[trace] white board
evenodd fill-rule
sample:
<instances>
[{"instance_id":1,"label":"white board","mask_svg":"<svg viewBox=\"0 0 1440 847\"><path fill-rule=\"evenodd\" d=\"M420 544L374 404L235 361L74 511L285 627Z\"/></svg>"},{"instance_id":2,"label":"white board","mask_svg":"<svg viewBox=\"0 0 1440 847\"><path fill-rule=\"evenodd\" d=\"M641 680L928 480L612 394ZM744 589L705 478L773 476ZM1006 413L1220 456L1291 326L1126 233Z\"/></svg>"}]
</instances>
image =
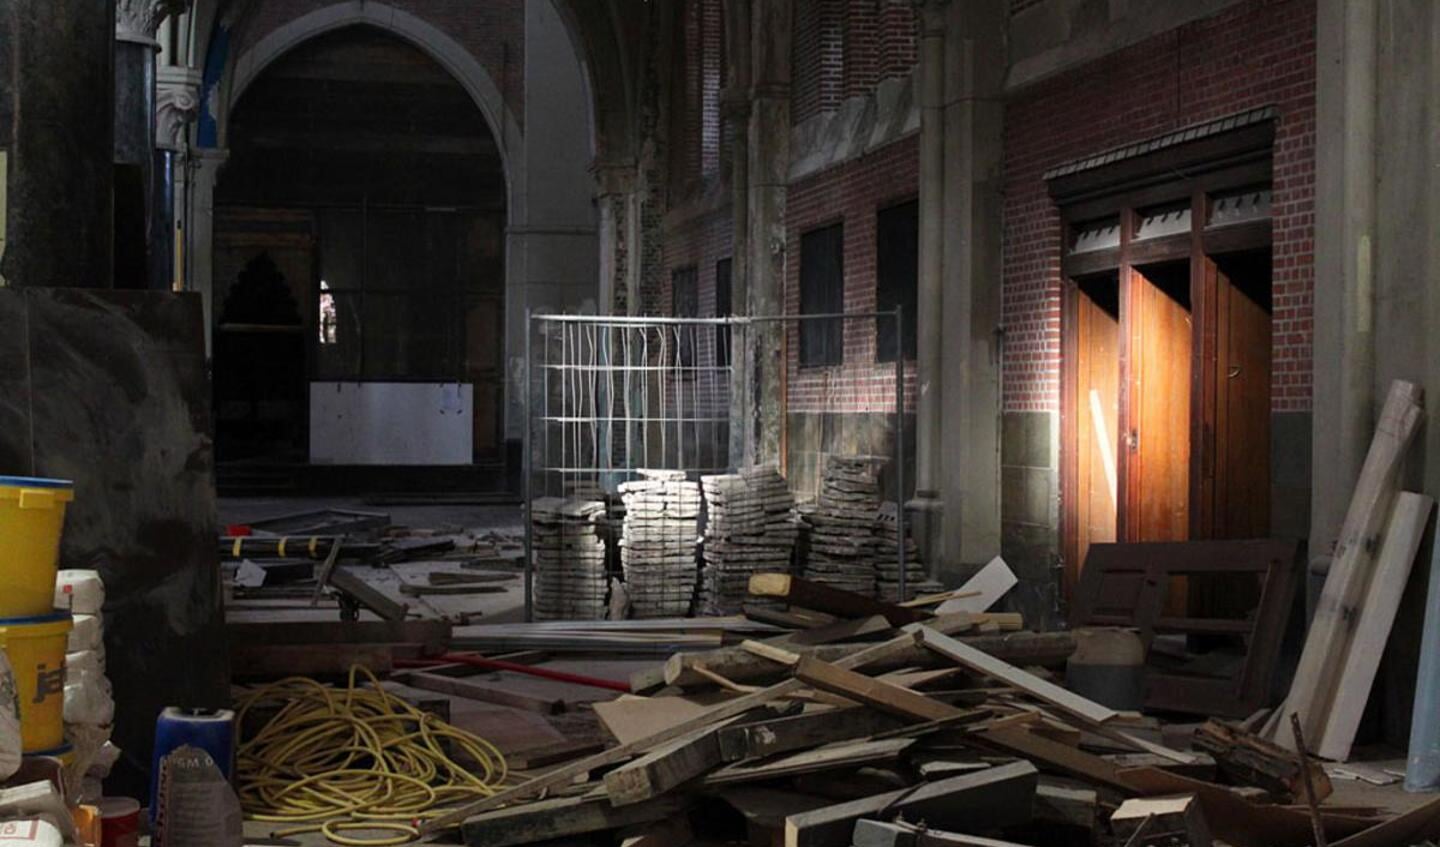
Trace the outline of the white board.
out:
<instances>
[{"instance_id":1,"label":"white board","mask_svg":"<svg viewBox=\"0 0 1440 847\"><path fill-rule=\"evenodd\" d=\"M310 386L310 461L315 464L360 465L467 465L473 462L473 385L459 383L313 382Z\"/></svg>"},{"instance_id":2,"label":"white board","mask_svg":"<svg viewBox=\"0 0 1440 847\"><path fill-rule=\"evenodd\" d=\"M940 615L961 612L977 613L986 611L1017 583L1018 579L1000 556L996 556L957 590L958 594L965 595L943 602L935 612Z\"/></svg>"}]
</instances>

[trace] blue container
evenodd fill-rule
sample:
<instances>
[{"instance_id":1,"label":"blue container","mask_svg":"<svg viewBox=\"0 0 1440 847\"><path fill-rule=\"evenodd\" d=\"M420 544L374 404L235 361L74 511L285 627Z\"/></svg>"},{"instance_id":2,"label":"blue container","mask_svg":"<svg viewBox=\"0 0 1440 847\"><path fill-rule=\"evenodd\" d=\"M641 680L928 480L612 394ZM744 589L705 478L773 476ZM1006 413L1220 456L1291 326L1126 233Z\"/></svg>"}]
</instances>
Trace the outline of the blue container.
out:
<instances>
[{"instance_id":1,"label":"blue container","mask_svg":"<svg viewBox=\"0 0 1440 847\"><path fill-rule=\"evenodd\" d=\"M164 757L183 746L197 747L207 752L227 779L233 782L235 759L235 713L230 710L191 709L168 707L158 716L150 779L149 815L153 825L158 813L158 790Z\"/></svg>"}]
</instances>

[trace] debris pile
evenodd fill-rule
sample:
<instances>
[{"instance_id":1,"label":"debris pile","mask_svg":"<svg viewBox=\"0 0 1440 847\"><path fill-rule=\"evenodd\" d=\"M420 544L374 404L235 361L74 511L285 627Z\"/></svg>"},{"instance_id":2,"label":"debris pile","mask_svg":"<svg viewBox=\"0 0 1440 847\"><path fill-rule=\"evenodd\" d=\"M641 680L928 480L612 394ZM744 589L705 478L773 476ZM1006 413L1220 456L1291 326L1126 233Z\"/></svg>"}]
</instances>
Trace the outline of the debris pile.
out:
<instances>
[{"instance_id":1,"label":"debris pile","mask_svg":"<svg viewBox=\"0 0 1440 847\"><path fill-rule=\"evenodd\" d=\"M536 618L550 620L595 620L605 618L607 608L606 548L601 525L605 518L605 505L602 501L547 497L534 500L531 506L532 544L534 560L533 611Z\"/></svg>"},{"instance_id":2,"label":"debris pile","mask_svg":"<svg viewBox=\"0 0 1440 847\"><path fill-rule=\"evenodd\" d=\"M885 459L879 457L830 455L827 459L818 500L800 510L810 528L804 570L807 579L864 595L874 596L876 592L875 542L880 503L878 473Z\"/></svg>"},{"instance_id":3,"label":"debris pile","mask_svg":"<svg viewBox=\"0 0 1440 847\"><path fill-rule=\"evenodd\" d=\"M703 557L705 564L702 574L701 609L704 614L732 614L740 611L746 599L749 579L755 573L788 571L798 531L795 515L795 500L786 481L772 465L731 474L702 476L701 482L706 504L706 522L703 540Z\"/></svg>"},{"instance_id":4,"label":"debris pile","mask_svg":"<svg viewBox=\"0 0 1440 847\"><path fill-rule=\"evenodd\" d=\"M904 550L905 584L904 596L901 596L899 571L899 527L897 519L898 508L892 500L881 504L878 515L875 547L878 598L890 602L904 602L913 598L943 591L945 586L931 578L920 558L918 547L907 522L905 526Z\"/></svg>"},{"instance_id":5,"label":"debris pile","mask_svg":"<svg viewBox=\"0 0 1440 847\"><path fill-rule=\"evenodd\" d=\"M640 479L619 484L624 508L620 558L633 618L647 618L689 615L694 601L698 577L697 546L701 496L698 484L688 480L685 471L639 470Z\"/></svg>"}]
</instances>

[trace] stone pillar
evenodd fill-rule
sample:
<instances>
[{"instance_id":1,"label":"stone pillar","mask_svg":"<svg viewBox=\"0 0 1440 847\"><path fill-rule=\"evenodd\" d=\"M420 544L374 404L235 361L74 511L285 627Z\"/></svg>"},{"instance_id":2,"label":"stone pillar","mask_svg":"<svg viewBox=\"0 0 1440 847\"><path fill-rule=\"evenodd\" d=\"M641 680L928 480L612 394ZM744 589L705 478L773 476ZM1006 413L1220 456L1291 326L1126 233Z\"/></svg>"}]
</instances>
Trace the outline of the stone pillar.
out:
<instances>
[{"instance_id":1,"label":"stone pillar","mask_svg":"<svg viewBox=\"0 0 1440 847\"><path fill-rule=\"evenodd\" d=\"M753 97L748 139L747 314L763 316L783 315L787 235L785 217L789 161L790 119L790 73L792 18L792 0L752 0L751 67ZM742 422L746 429L745 464L783 460L782 445L786 407L783 349L784 325L772 322L756 326L745 349L746 366L753 378L754 415Z\"/></svg>"},{"instance_id":2,"label":"stone pillar","mask_svg":"<svg viewBox=\"0 0 1440 847\"><path fill-rule=\"evenodd\" d=\"M170 288L168 274L159 269L169 265L153 254L155 244L168 238L168 232L156 233L166 215L160 212L161 195L169 193L162 187L157 191L157 158L168 164L169 156L157 156L155 142L157 29L167 16L184 10L188 0L116 0L114 24L114 156L118 177L116 204L116 284L129 288Z\"/></svg>"},{"instance_id":3,"label":"stone pillar","mask_svg":"<svg viewBox=\"0 0 1440 847\"><path fill-rule=\"evenodd\" d=\"M1004 33L1008 15L1004 0L972 0L947 4L942 103L944 169L942 177L943 209L941 304L935 311L944 327L939 344L940 419L946 436L933 443L932 467L944 507L940 562L957 579L1000 553L1000 354L997 330L1001 322L1003 99L1005 62ZM921 315L930 307L922 298Z\"/></svg>"},{"instance_id":4,"label":"stone pillar","mask_svg":"<svg viewBox=\"0 0 1440 847\"><path fill-rule=\"evenodd\" d=\"M599 312L607 314L634 314L629 270L634 254L634 245L629 242L634 230L629 225L631 201L636 189L636 166L632 163L596 162L591 168L597 187L599 259Z\"/></svg>"},{"instance_id":5,"label":"stone pillar","mask_svg":"<svg viewBox=\"0 0 1440 847\"><path fill-rule=\"evenodd\" d=\"M51 287L110 287L113 283L112 225L113 169L113 128L108 105L113 92L112 44L113 18L110 0L9 0L0 19L0 174L0 285Z\"/></svg>"},{"instance_id":6,"label":"stone pillar","mask_svg":"<svg viewBox=\"0 0 1440 847\"><path fill-rule=\"evenodd\" d=\"M920 29L919 62L917 70L917 99L920 111L919 168L919 232L916 329L917 337L915 481L915 497L907 506L913 513L915 533L926 561L937 562L945 555L938 538L944 521L944 506L937 483L943 385L941 374L942 296L945 239L948 234L945 219L945 128L943 108L945 88L946 0L916 0Z\"/></svg>"},{"instance_id":7,"label":"stone pillar","mask_svg":"<svg viewBox=\"0 0 1440 847\"><path fill-rule=\"evenodd\" d=\"M187 288L198 292L202 295L207 357L211 354L216 305L213 296L213 275L214 191L220 169L228 158L228 149L194 149L186 160L186 178L189 200L183 227L187 233L185 257Z\"/></svg>"},{"instance_id":8,"label":"stone pillar","mask_svg":"<svg viewBox=\"0 0 1440 847\"><path fill-rule=\"evenodd\" d=\"M749 264L749 124L752 113L750 91L750 0L726 0L724 8L728 75L721 99L730 155L729 168L732 220L731 296L730 311L736 315L749 314ZM740 348L748 346L748 329L734 329L731 336L731 363L729 455L732 465L739 465L745 455L748 427L738 422L752 421L754 404L752 372L743 365L746 357Z\"/></svg>"}]
</instances>

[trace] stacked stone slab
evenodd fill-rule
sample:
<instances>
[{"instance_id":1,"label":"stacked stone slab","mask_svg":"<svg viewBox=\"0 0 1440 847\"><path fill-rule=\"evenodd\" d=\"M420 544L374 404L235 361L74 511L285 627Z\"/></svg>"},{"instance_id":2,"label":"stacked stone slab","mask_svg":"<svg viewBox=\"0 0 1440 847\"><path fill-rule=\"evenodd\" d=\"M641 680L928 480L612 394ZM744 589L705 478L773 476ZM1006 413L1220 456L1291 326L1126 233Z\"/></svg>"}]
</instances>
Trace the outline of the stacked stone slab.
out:
<instances>
[{"instance_id":1,"label":"stacked stone slab","mask_svg":"<svg viewBox=\"0 0 1440 847\"><path fill-rule=\"evenodd\" d=\"M701 577L700 607L705 614L732 614L741 611L743 604L755 600L747 596L750 575L763 572L789 572L792 554L799 530L795 510L795 500L787 482L774 466L764 466L730 474L701 476L706 509L706 522L703 540L703 557L705 564Z\"/></svg>"},{"instance_id":2,"label":"stacked stone slab","mask_svg":"<svg viewBox=\"0 0 1440 847\"><path fill-rule=\"evenodd\" d=\"M685 471L639 470L640 479L619 485L625 512L621 544L621 562L633 618L684 616L690 614L695 599L699 566L697 555L701 496L698 484L687 480Z\"/></svg>"},{"instance_id":3,"label":"stacked stone slab","mask_svg":"<svg viewBox=\"0 0 1440 847\"><path fill-rule=\"evenodd\" d=\"M814 503L800 512L809 526L804 576L810 580L868 596L875 596L877 575L875 553L876 531L880 504L878 474L886 459L880 457L831 455L827 458L820 495Z\"/></svg>"},{"instance_id":4,"label":"stacked stone slab","mask_svg":"<svg viewBox=\"0 0 1440 847\"><path fill-rule=\"evenodd\" d=\"M899 583L899 574L897 506L893 501L887 501L881 505L878 517L875 546L877 578L877 595L879 599L890 602L901 602L927 594L939 593L944 590L943 585L930 577L920 558L918 547L907 523L905 529L905 554L906 588L902 598Z\"/></svg>"},{"instance_id":5,"label":"stacked stone slab","mask_svg":"<svg viewBox=\"0 0 1440 847\"><path fill-rule=\"evenodd\" d=\"M535 618L545 620L597 620L606 618L608 589L606 570L605 506L602 501L571 498L547 497L534 500L531 505L532 545L534 561L533 608Z\"/></svg>"}]
</instances>

